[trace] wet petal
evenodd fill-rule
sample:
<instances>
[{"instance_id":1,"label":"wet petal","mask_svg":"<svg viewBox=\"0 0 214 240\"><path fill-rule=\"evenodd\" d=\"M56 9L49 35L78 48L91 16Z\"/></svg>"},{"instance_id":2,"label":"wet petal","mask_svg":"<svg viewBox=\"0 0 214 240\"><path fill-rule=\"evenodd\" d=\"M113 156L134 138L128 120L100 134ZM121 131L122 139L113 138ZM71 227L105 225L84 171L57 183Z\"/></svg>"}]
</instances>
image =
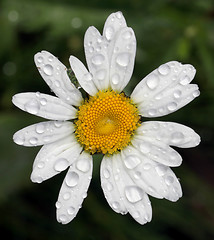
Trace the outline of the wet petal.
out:
<instances>
[{"instance_id":1,"label":"wet petal","mask_svg":"<svg viewBox=\"0 0 214 240\"><path fill-rule=\"evenodd\" d=\"M80 60L73 56L70 56L69 60L70 62L71 67L75 74L76 78L77 78L79 83L84 90L90 95L92 96L96 94L98 91L94 83L93 79L93 75L90 73L88 71Z\"/></svg>"},{"instance_id":2,"label":"wet petal","mask_svg":"<svg viewBox=\"0 0 214 240\"><path fill-rule=\"evenodd\" d=\"M68 222L72 221L78 212L81 207L82 203L84 199L87 195L87 191L92 177L92 156L86 152L82 152L82 153L75 163L70 167L66 175L62 185L56 205L57 211L57 220L63 224L67 224Z\"/></svg>"},{"instance_id":3,"label":"wet petal","mask_svg":"<svg viewBox=\"0 0 214 240\"><path fill-rule=\"evenodd\" d=\"M37 155L34 162L33 166L33 170L31 175L31 179L33 182L40 183L43 181L48 179L63 171L73 163L79 156L82 149L78 143L77 143L75 138L74 135L71 135L67 137L52 143L44 145L40 150Z\"/></svg>"},{"instance_id":4,"label":"wet petal","mask_svg":"<svg viewBox=\"0 0 214 240\"><path fill-rule=\"evenodd\" d=\"M131 97L135 103L138 103L138 108L141 115L147 117L154 117L163 116L173 112L179 109L187 104L192 101L195 97L199 96L200 93L196 84L189 84L194 77L196 72L195 68L191 65L187 64L183 65L181 63L174 61L162 65L144 78L135 88L131 96Z\"/></svg>"},{"instance_id":5,"label":"wet petal","mask_svg":"<svg viewBox=\"0 0 214 240\"><path fill-rule=\"evenodd\" d=\"M134 67L134 63L136 51L136 40L134 32L131 28L125 27L117 34L117 38L115 42L112 54L110 61L110 78L111 88L116 91L121 92L125 87L129 81L132 75Z\"/></svg>"},{"instance_id":6,"label":"wet petal","mask_svg":"<svg viewBox=\"0 0 214 240\"><path fill-rule=\"evenodd\" d=\"M50 53L46 51L42 51L35 54L34 59L36 65L41 75L53 92L61 99L66 103L70 104L71 105L79 106L82 100L82 97L80 92L71 82L69 78L67 73L67 69L55 56Z\"/></svg>"},{"instance_id":7,"label":"wet petal","mask_svg":"<svg viewBox=\"0 0 214 240\"><path fill-rule=\"evenodd\" d=\"M136 166L135 168L131 169L127 168L127 171L137 186L141 187L145 191L149 194L153 196L157 195L161 198L165 198L171 201L176 201L182 196L182 192L180 184L177 178L173 172L169 167L157 162L150 159L143 155L135 148L128 146L123 153L123 158L127 158L130 154L135 155L140 159L141 159L141 163ZM144 187L146 183L147 187Z\"/></svg>"},{"instance_id":8,"label":"wet petal","mask_svg":"<svg viewBox=\"0 0 214 240\"><path fill-rule=\"evenodd\" d=\"M124 161L123 156L121 160L121 156L122 155L118 154L113 156L113 170L117 186L121 193L122 199L123 202L127 210L130 214L137 222L141 224L145 224L146 222L150 222L152 217L152 210L150 201L147 195L143 189L139 186L137 186L133 180L128 174L123 164Z\"/></svg>"},{"instance_id":9,"label":"wet petal","mask_svg":"<svg viewBox=\"0 0 214 240\"><path fill-rule=\"evenodd\" d=\"M50 95L39 93L40 92L34 93L28 92L26 93L21 93L14 95L12 101L14 105L15 105L24 111L47 119L54 120L68 120L76 118L76 109L70 105L69 105L58 98Z\"/></svg>"},{"instance_id":10,"label":"wet petal","mask_svg":"<svg viewBox=\"0 0 214 240\"><path fill-rule=\"evenodd\" d=\"M105 155L101 163L100 175L101 179L101 185L106 199L108 203L114 211L118 213L125 214L127 213L127 210L122 200L121 201L122 197L120 191L120 190L117 186L115 178L113 171L113 162L112 157L109 157Z\"/></svg>"},{"instance_id":11,"label":"wet petal","mask_svg":"<svg viewBox=\"0 0 214 240\"><path fill-rule=\"evenodd\" d=\"M86 59L89 70L89 71L93 77L93 81L98 89L100 90L107 89L109 86L109 63L107 47L107 41L100 34L98 30L94 27L89 27L85 33L84 42Z\"/></svg>"},{"instance_id":12,"label":"wet petal","mask_svg":"<svg viewBox=\"0 0 214 240\"><path fill-rule=\"evenodd\" d=\"M188 148L197 146L200 142L200 136L192 129L188 127L181 124L171 122L149 121L147 122L143 122L140 127L136 130L136 134L139 135L143 136L150 139L151 141L154 140L158 141L163 142L169 145L184 148Z\"/></svg>"}]
</instances>

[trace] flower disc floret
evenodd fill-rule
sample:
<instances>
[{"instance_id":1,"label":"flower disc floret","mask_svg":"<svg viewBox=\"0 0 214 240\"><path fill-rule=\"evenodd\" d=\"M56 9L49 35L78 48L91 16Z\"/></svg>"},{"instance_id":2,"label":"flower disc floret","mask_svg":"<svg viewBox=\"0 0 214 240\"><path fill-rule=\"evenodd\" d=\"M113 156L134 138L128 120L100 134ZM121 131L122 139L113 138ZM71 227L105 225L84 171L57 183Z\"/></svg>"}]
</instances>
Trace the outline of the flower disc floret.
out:
<instances>
[{"instance_id":1,"label":"flower disc floret","mask_svg":"<svg viewBox=\"0 0 214 240\"><path fill-rule=\"evenodd\" d=\"M118 93L112 90L108 90L106 91L99 91L96 95L91 97L82 104L79 108L77 115L79 119L75 122L76 128L76 136L79 143L84 146L84 149L92 153L101 153L105 154L107 153L111 154L117 151L121 150L129 144L134 133L134 132L139 125L139 117L137 107L132 103L131 99L127 97L124 93Z\"/></svg>"}]
</instances>

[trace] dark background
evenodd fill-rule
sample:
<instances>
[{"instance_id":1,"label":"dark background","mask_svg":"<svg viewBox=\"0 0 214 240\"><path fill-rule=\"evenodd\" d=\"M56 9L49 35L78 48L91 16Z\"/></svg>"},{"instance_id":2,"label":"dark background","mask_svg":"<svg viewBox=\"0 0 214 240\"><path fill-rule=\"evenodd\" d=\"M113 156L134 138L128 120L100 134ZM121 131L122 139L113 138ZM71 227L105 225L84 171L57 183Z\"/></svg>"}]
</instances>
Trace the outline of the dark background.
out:
<instances>
[{"instance_id":1,"label":"dark background","mask_svg":"<svg viewBox=\"0 0 214 240\"><path fill-rule=\"evenodd\" d=\"M210 0L156 0L152 1L144 0L114 0L104 1L93 0L63 1L45 0L2 0L0 4L0 144L1 148L0 161L0 232L5 239L26 240L89 239L128 240L132 239L163 240L177 239L196 240L205 240L214 239L214 195L213 191L214 179L214 63L214 2ZM201 92L200 97L177 112L157 120L175 121L191 127L200 134L202 141L198 148L186 149L177 149L184 159L183 164L178 168L174 169L182 184L184 195L178 202L172 203L166 200L158 200L151 197L153 212L153 218L152 222L142 226L137 223L128 215L124 216L114 213L106 202L100 186L99 171L101 156L96 156L94 163L94 169L92 182L82 208L76 218L68 225L60 225L55 219L55 204L65 172L39 185L31 183L30 176L33 161L39 148L26 148L15 145L12 141L13 133L27 125L41 121L39 117L32 116L14 107L11 102L11 98L15 93L29 91L37 91L49 93L49 89L38 73L33 61L33 56L37 51L46 50L51 52L69 67L68 59L71 54L75 55L85 63L83 47L83 41L84 33L90 25L94 25L102 32L104 22L109 14L118 10L122 11L127 21L128 25L134 29L137 40L137 52L135 70L131 81L126 89L127 94L132 91L137 82L162 63L173 60L177 60L183 63L191 63L198 70L194 82L199 85Z\"/></svg>"}]
</instances>

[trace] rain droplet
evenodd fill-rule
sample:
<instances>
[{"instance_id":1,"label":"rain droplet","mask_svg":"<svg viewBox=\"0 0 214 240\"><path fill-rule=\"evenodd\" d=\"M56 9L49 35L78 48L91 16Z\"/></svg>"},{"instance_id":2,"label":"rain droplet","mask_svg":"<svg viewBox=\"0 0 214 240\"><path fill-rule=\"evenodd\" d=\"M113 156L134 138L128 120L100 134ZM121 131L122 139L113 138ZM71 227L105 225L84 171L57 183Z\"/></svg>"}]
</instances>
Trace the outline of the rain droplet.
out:
<instances>
[{"instance_id":1,"label":"rain droplet","mask_svg":"<svg viewBox=\"0 0 214 240\"><path fill-rule=\"evenodd\" d=\"M110 26L108 27L107 27L105 31L105 35L107 40L111 40L113 38L114 34L114 28Z\"/></svg>"},{"instance_id":2,"label":"rain droplet","mask_svg":"<svg viewBox=\"0 0 214 240\"><path fill-rule=\"evenodd\" d=\"M40 101L41 105L45 106L47 103L47 99L45 98L41 98Z\"/></svg>"},{"instance_id":3,"label":"rain droplet","mask_svg":"<svg viewBox=\"0 0 214 240\"><path fill-rule=\"evenodd\" d=\"M159 79L156 75L152 74L148 76L146 82L147 86L152 90L156 88L157 87L159 83Z\"/></svg>"},{"instance_id":4,"label":"rain droplet","mask_svg":"<svg viewBox=\"0 0 214 240\"><path fill-rule=\"evenodd\" d=\"M53 56L49 56L48 60L51 62L53 61L54 57Z\"/></svg>"},{"instance_id":5,"label":"rain droplet","mask_svg":"<svg viewBox=\"0 0 214 240\"><path fill-rule=\"evenodd\" d=\"M38 134L41 134L45 132L45 125L41 123L40 123L36 125L36 129L35 129Z\"/></svg>"},{"instance_id":6,"label":"rain droplet","mask_svg":"<svg viewBox=\"0 0 214 240\"><path fill-rule=\"evenodd\" d=\"M129 53L122 53L118 55L116 59L117 64L121 66L122 67L127 67L129 63L129 59L130 59Z\"/></svg>"},{"instance_id":7,"label":"rain droplet","mask_svg":"<svg viewBox=\"0 0 214 240\"><path fill-rule=\"evenodd\" d=\"M94 51L94 48L93 47L89 47L88 51L91 53L95 52Z\"/></svg>"},{"instance_id":8,"label":"rain droplet","mask_svg":"<svg viewBox=\"0 0 214 240\"><path fill-rule=\"evenodd\" d=\"M121 12L117 12L116 15L116 16L119 20L120 18L121 20L122 14Z\"/></svg>"},{"instance_id":9,"label":"rain droplet","mask_svg":"<svg viewBox=\"0 0 214 240\"><path fill-rule=\"evenodd\" d=\"M67 186L72 187L74 187L78 184L79 176L76 172L68 172L66 177L65 181L67 185Z\"/></svg>"},{"instance_id":10,"label":"rain droplet","mask_svg":"<svg viewBox=\"0 0 214 240\"><path fill-rule=\"evenodd\" d=\"M150 109L148 112L149 117L150 116L154 116L157 112L157 110L155 109Z\"/></svg>"},{"instance_id":11,"label":"rain droplet","mask_svg":"<svg viewBox=\"0 0 214 240\"><path fill-rule=\"evenodd\" d=\"M180 80L180 84L182 85L186 85L190 83L191 81L190 77L186 75Z\"/></svg>"},{"instance_id":12,"label":"rain droplet","mask_svg":"<svg viewBox=\"0 0 214 240\"><path fill-rule=\"evenodd\" d=\"M61 121L54 121L55 128L56 127L58 128L61 127L63 122Z\"/></svg>"},{"instance_id":13,"label":"rain droplet","mask_svg":"<svg viewBox=\"0 0 214 240\"><path fill-rule=\"evenodd\" d=\"M167 166L159 164L159 166L158 164L155 168L159 176L164 176L167 170Z\"/></svg>"},{"instance_id":14,"label":"rain droplet","mask_svg":"<svg viewBox=\"0 0 214 240\"><path fill-rule=\"evenodd\" d=\"M121 205L117 202L113 202L112 205L113 209L118 210L120 206Z\"/></svg>"},{"instance_id":15,"label":"rain droplet","mask_svg":"<svg viewBox=\"0 0 214 240\"><path fill-rule=\"evenodd\" d=\"M139 218L140 216L140 215L139 211L134 211L136 212L132 213L132 217L135 219Z\"/></svg>"},{"instance_id":16,"label":"rain droplet","mask_svg":"<svg viewBox=\"0 0 214 240\"><path fill-rule=\"evenodd\" d=\"M129 30L125 32L122 34L122 37L126 40L130 39L132 36L132 32Z\"/></svg>"},{"instance_id":17,"label":"rain droplet","mask_svg":"<svg viewBox=\"0 0 214 240\"><path fill-rule=\"evenodd\" d=\"M44 59L42 58L44 57L40 56L37 58L38 63L42 63Z\"/></svg>"},{"instance_id":18,"label":"rain droplet","mask_svg":"<svg viewBox=\"0 0 214 240\"><path fill-rule=\"evenodd\" d=\"M125 189L125 195L129 202L134 203L138 202L138 201L142 200L143 196L144 196L144 192L140 187L136 186L127 186Z\"/></svg>"},{"instance_id":19,"label":"rain droplet","mask_svg":"<svg viewBox=\"0 0 214 240\"><path fill-rule=\"evenodd\" d=\"M67 211L69 215L73 215L75 212L75 208L73 207L69 207Z\"/></svg>"},{"instance_id":20,"label":"rain droplet","mask_svg":"<svg viewBox=\"0 0 214 240\"><path fill-rule=\"evenodd\" d=\"M104 80L106 75L106 70L102 69L96 72L96 78L100 81Z\"/></svg>"},{"instance_id":21,"label":"rain droplet","mask_svg":"<svg viewBox=\"0 0 214 240\"><path fill-rule=\"evenodd\" d=\"M151 151L151 147L149 143L145 142L141 142L143 143L140 143L139 147L141 152L145 154L147 154Z\"/></svg>"},{"instance_id":22,"label":"rain droplet","mask_svg":"<svg viewBox=\"0 0 214 240\"><path fill-rule=\"evenodd\" d=\"M169 74L170 70L170 67L166 64L162 64L164 65L159 66L158 70L160 74L165 75Z\"/></svg>"},{"instance_id":23,"label":"rain droplet","mask_svg":"<svg viewBox=\"0 0 214 240\"><path fill-rule=\"evenodd\" d=\"M125 156L124 162L125 166L129 169L132 169L139 165L141 162L140 158L136 155L130 155L126 157Z\"/></svg>"},{"instance_id":24,"label":"rain droplet","mask_svg":"<svg viewBox=\"0 0 214 240\"><path fill-rule=\"evenodd\" d=\"M57 209L61 208L62 205L58 200L55 205Z\"/></svg>"},{"instance_id":25,"label":"rain droplet","mask_svg":"<svg viewBox=\"0 0 214 240\"><path fill-rule=\"evenodd\" d=\"M173 95L176 99L180 98L182 94L183 93L179 90L176 90Z\"/></svg>"},{"instance_id":26,"label":"rain droplet","mask_svg":"<svg viewBox=\"0 0 214 240\"><path fill-rule=\"evenodd\" d=\"M181 132L175 132L171 134L171 139L172 143L177 144L181 142L181 140L182 142L184 138L184 134Z\"/></svg>"},{"instance_id":27,"label":"rain droplet","mask_svg":"<svg viewBox=\"0 0 214 240\"><path fill-rule=\"evenodd\" d=\"M104 177L107 179L110 177L110 173L108 169L104 169L103 172Z\"/></svg>"},{"instance_id":28,"label":"rain droplet","mask_svg":"<svg viewBox=\"0 0 214 240\"><path fill-rule=\"evenodd\" d=\"M54 83L56 87L60 87L60 83L57 79Z\"/></svg>"},{"instance_id":29,"label":"rain droplet","mask_svg":"<svg viewBox=\"0 0 214 240\"><path fill-rule=\"evenodd\" d=\"M29 139L29 143L32 145L36 145L38 141L39 140L35 137L33 137Z\"/></svg>"},{"instance_id":30,"label":"rain droplet","mask_svg":"<svg viewBox=\"0 0 214 240\"><path fill-rule=\"evenodd\" d=\"M45 65L43 70L46 75L51 76L53 73L53 69L52 65L48 64Z\"/></svg>"},{"instance_id":31,"label":"rain droplet","mask_svg":"<svg viewBox=\"0 0 214 240\"><path fill-rule=\"evenodd\" d=\"M151 164L147 163L146 162L143 166L144 171L145 170L149 170L151 168Z\"/></svg>"},{"instance_id":32,"label":"rain droplet","mask_svg":"<svg viewBox=\"0 0 214 240\"><path fill-rule=\"evenodd\" d=\"M37 165L37 167L41 169L44 168L45 164L42 160L41 163L40 161Z\"/></svg>"},{"instance_id":33,"label":"rain droplet","mask_svg":"<svg viewBox=\"0 0 214 240\"><path fill-rule=\"evenodd\" d=\"M38 101L34 99L32 99L28 101L24 106L27 112L33 114L38 114L38 113L40 109L40 105Z\"/></svg>"},{"instance_id":34,"label":"rain droplet","mask_svg":"<svg viewBox=\"0 0 214 240\"><path fill-rule=\"evenodd\" d=\"M77 169L83 172L88 172L90 169L90 163L88 159L83 157L79 159L76 163Z\"/></svg>"},{"instance_id":35,"label":"rain droplet","mask_svg":"<svg viewBox=\"0 0 214 240\"><path fill-rule=\"evenodd\" d=\"M15 143L19 145L23 145L25 140L24 136L14 136L14 139L13 139Z\"/></svg>"},{"instance_id":36,"label":"rain droplet","mask_svg":"<svg viewBox=\"0 0 214 240\"><path fill-rule=\"evenodd\" d=\"M177 107L177 103L173 102L172 102L168 104L167 107L169 111L174 111Z\"/></svg>"},{"instance_id":37,"label":"rain droplet","mask_svg":"<svg viewBox=\"0 0 214 240\"><path fill-rule=\"evenodd\" d=\"M55 170L60 172L66 169L69 165L69 164L68 160L64 158L61 158L57 160L54 166L54 168Z\"/></svg>"},{"instance_id":38,"label":"rain droplet","mask_svg":"<svg viewBox=\"0 0 214 240\"><path fill-rule=\"evenodd\" d=\"M200 95L200 91L199 90L195 90L193 93L193 97L198 97Z\"/></svg>"},{"instance_id":39,"label":"rain droplet","mask_svg":"<svg viewBox=\"0 0 214 240\"><path fill-rule=\"evenodd\" d=\"M63 214L59 216L59 221L62 223L66 223L68 219L66 215L64 214Z\"/></svg>"},{"instance_id":40,"label":"rain droplet","mask_svg":"<svg viewBox=\"0 0 214 240\"><path fill-rule=\"evenodd\" d=\"M111 79L112 83L116 85L119 83L120 79L120 78L119 74L114 74Z\"/></svg>"},{"instance_id":41,"label":"rain droplet","mask_svg":"<svg viewBox=\"0 0 214 240\"><path fill-rule=\"evenodd\" d=\"M63 199L65 200L69 200L71 196L72 195L68 192L66 192L65 194L64 192Z\"/></svg>"},{"instance_id":42,"label":"rain droplet","mask_svg":"<svg viewBox=\"0 0 214 240\"><path fill-rule=\"evenodd\" d=\"M113 189L113 185L111 183L107 183L106 187L108 191L112 191Z\"/></svg>"},{"instance_id":43,"label":"rain droplet","mask_svg":"<svg viewBox=\"0 0 214 240\"><path fill-rule=\"evenodd\" d=\"M93 78L92 74L91 73L87 73L84 75L84 79L87 81L91 81Z\"/></svg>"},{"instance_id":44,"label":"rain droplet","mask_svg":"<svg viewBox=\"0 0 214 240\"><path fill-rule=\"evenodd\" d=\"M98 66L102 64L104 62L105 58L102 54L97 54L99 55L95 55L94 58L93 56L91 60L93 64Z\"/></svg>"},{"instance_id":45,"label":"rain droplet","mask_svg":"<svg viewBox=\"0 0 214 240\"><path fill-rule=\"evenodd\" d=\"M141 177L141 172L140 171L136 171L134 174L134 178L136 179L140 179Z\"/></svg>"},{"instance_id":46,"label":"rain droplet","mask_svg":"<svg viewBox=\"0 0 214 240\"><path fill-rule=\"evenodd\" d=\"M171 176L167 176L165 179L165 183L168 185L170 185L174 182L174 178Z\"/></svg>"}]
</instances>

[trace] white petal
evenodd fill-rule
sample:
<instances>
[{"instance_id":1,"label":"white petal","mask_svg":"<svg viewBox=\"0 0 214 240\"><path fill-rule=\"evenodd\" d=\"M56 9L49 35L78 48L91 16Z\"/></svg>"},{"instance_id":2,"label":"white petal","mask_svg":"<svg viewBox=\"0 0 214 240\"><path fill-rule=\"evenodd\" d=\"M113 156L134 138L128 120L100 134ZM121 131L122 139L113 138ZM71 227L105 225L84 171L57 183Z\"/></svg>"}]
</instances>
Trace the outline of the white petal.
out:
<instances>
[{"instance_id":1,"label":"white petal","mask_svg":"<svg viewBox=\"0 0 214 240\"><path fill-rule=\"evenodd\" d=\"M12 101L14 105L15 105L24 111L28 112L28 113L32 114L52 120L68 120L76 118L76 109L70 105L69 105L58 98L50 95L39 93L40 92L34 93L28 92L26 93L22 93L14 95Z\"/></svg>"},{"instance_id":2,"label":"white petal","mask_svg":"<svg viewBox=\"0 0 214 240\"><path fill-rule=\"evenodd\" d=\"M125 168L124 167L120 154L118 154L113 156L113 169L116 182L117 186L120 191L122 196L122 200L126 208L131 215L137 222L141 224L145 224L146 222L150 222L152 217L152 211L151 204L147 195L141 187L137 186L128 174Z\"/></svg>"},{"instance_id":3,"label":"white petal","mask_svg":"<svg viewBox=\"0 0 214 240\"><path fill-rule=\"evenodd\" d=\"M74 128L73 123L69 122L55 121L50 121L46 122L43 122L26 127L16 132L13 137L14 142L20 145L27 146L37 146L45 144L54 142L67 136L71 134L74 130Z\"/></svg>"},{"instance_id":4,"label":"white petal","mask_svg":"<svg viewBox=\"0 0 214 240\"><path fill-rule=\"evenodd\" d=\"M127 171L137 185L143 189L149 194L153 196L159 195L159 198L163 197L171 201L176 201L182 196L182 192L180 184L178 180L175 175L170 168L166 166L155 161L151 160L145 156L142 156L140 152L135 148L128 146L123 153L123 159L128 157L133 154L137 156L137 157L141 159L141 163L137 165L134 169L127 168ZM145 188L145 184L148 186Z\"/></svg>"},{"instance_id":5,"label":"white petal","mask_svg":"<svg viewBox=\"0 0 214 240\"><path fill-rule=\"evenodd\" d=\"M93 75L90 73L88 71L80 60L73 56L70 56L69 60L70 62L71 67L74 72L75 75L78 80L78 81L81 86L88 94L92 96L96 94L98 91L93 81Z\"/></svg>"},{"instance_id":6,"label":"white petal","mask_svg":"<svg viewBox=\"0 0 214 240\"><path fill-rule=\"evenodd\" d=\"M89 70L93 77L93 81L98 89L100 90L107 89L109 86L109 63L107 47L108 44L105 38L102 37L99 32L95 27L89 27L85 33L84 42L85 51L86 59Z\"/></svg>"},{"instance_id":7,"label":"white petal","mask_svg":"<svg viewBox=\"0 0 214 240\"><path fill-rule=\"evenodd\" d=\"M74 162L79 156L82 149L75 139L74 135L71 135L67 137L57 141L56 142L44 145L38 153L35 159L33 166L33 170L31 176L31 180L34 182L41 183L41 182L50 178L54 176L64 170Z\"/></svg>"},{"instance_id":8,"label":"white petal","mask_svg":"<svg viewBox=\"0 0 214 240\"><path fill-rule=\"evenodd\" d=\"M175 150L170 147L166 143L149 138L143 135L137 135L137 133L133 139L132 138L132 143L143 155L144 156L149 158L150 159L165 165L173 167L180 166L182 162L182 157Z\"/></svg>"},{"instance_id":9,"label":"white petal","mask_svg":"<svg viewBox=\"0 0 214 240\"><path fill-rule=\"evenodd\" d=\"M138 103L138 108L141 115L147 117L154 117L163 116L175 111L192 101L195 97L199 96L200 93L197 85L193 84L189 84L195 76L196 71L194 67L188 64L182 65L181 63L174 61L162 65L144 78L135 88L131 96L131 97L135 103Z\"/></svg>"},{"instance_id":10,"label":"white petal","mask_svg":"<svg viewBox=\"0 0 214 240\"><path fill-rule=\"evenodd\" d=\"M120 188L119 190L116 184L115 177L113 171L113 161L112 157L109 157L105 155L101 163L100 175L101 179L101 185L106 199L108 203L114 211L118 213L125 214L127 213L127 210L122 200L121 201L121 197Z\"/></svg>"},{"instance_id":11,"label":"white petal","mask_svg":"<svg viewBox=\"0 0 214 240\"><path fill-rule=\"evenodd\" d=\"M72 220L76 215L81 207L82 203L84 199L87 195L87 191L92 177L92 156L84 151L77 160L69 169L63 182L56 205L57 211L57 220L63 224L66 224Z\"/></svg>"},{"instance_id":12,"label":"white petal","mask_svg":"<svg viewBox=\"0 0 214 240\"><path fill-rule=\"evenodd\" d=\"M82 97L80 92L71 82L69 78L67 73L67 69L55 56L50 53L46 51L43 51L36 54L35 53L34 60L36 65L41 75L46 82L55 94L61 99L65 102L69 104L79 106L82 100Z\"/></svg>"},{"instance_id":13,"label":"white petal","mask_svg":"<svg viewBox=\"0 0 214 240\"><path fill-rule=\"evenodd\" d=\"M147 122L143 122L140 127L136 130L136 134L139 135L144 136L151 139L151 141L155 139L155 140L166 143L166 144L183 148L195 147L196 146L200 143L200 136L192 129L188 127L181 124L171 122L149 121Z\"/></svg>"},{"instance_id":14,"label":"white petal","mask_svg":"<svg viewBox=\"0 0 214 240\"><path fill-rule=\"evenodd\" d=\"M135 56L136 52L136 40L134 32L131 28L125 27L117 34L117 38L116 38L113 50L110 60L110 78L111 88L114 90L121 92L125 87L129 81L131 77L133 72Z\"/></svg>"}]
</instances>

